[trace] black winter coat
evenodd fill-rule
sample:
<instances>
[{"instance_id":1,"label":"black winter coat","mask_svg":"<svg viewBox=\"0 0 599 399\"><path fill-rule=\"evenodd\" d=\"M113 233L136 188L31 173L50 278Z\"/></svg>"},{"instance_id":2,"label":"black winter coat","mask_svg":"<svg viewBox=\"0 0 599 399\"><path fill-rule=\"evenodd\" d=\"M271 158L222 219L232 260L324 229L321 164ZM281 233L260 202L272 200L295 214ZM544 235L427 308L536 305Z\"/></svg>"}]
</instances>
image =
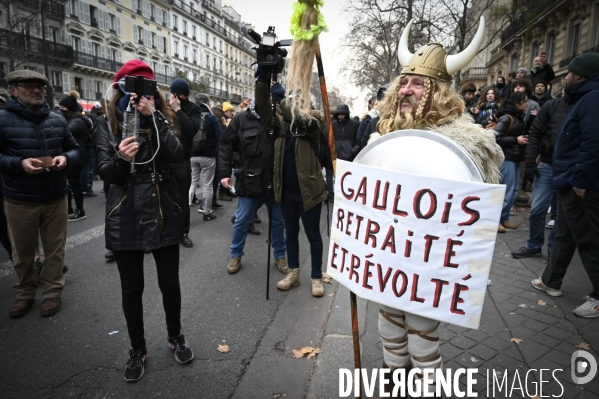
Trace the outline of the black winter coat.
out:
<instances>
[{"instance_id":1,"label":"black winter coat","mask_svg":"<svg viewBox=\"0 0 599 399\"><path fill-rule=\"evenodd\" d=\"M543 80L549 83L555 78L555 74L553 69L550 64L545 64L547 65L542 66L539 70L531 69L531 73L528 78L531 81L533 90L535 89L537 83L541 80Z\"/></svg>"},{"instance_id":2,"label":"black winter coat","mask_svg":"<svg viewBox=\"0 0 599 399\"><path fill-rule=\"evenodd\" d=\"M120 132L115 136L110 136L106 118L99 118L96 139L98 172L104 182L110 185L108 192L106 205L105 232L106 248L114 251L137 250L149 250L179 244L183 234L181 209L177 203L179 192L174 181L170 180L170 164L180 162L183 151L182 146L160 113L155 112L154 116L159 133L160 148L153 161L140 165L136 165L134 174L130 173L131 163L121 158L118 153L118 147L122 138ZM139 150L135 158L136 163L149 161L159 146L152 117L148 117L150 134L140 133L137 140L140 144ZM122 122L122 115L119 111L117 116Z\"/></svg>"},{"instance_id":3,"label":"black winter coat","mask_svg":"<svg viewBox=\"0 0 599 399\"><path fill-rule=\"evenodd\" d=\"M68 130L66 121L62 116L50 111L48 104L44 102L38 110L30 110L11 97L0 111L0 171L3 177L3 192L5 198L22 201L37 202L47 202L56 200L66 195L68 191L67 171L78 166L82 160L78 144ZM46 156L56 157L61 155L67 157L67 168L60 171L45 171L41 173L32 175L26 174L21 165L21 159Z\"/></svg>"},{"instance_id":4,"label":"black winter coat","mask_svg":"<svg viewBox=\"0 0 599 399\"><path fill-rule=\"evenodd\" d=\"M369 121L365 128L364 134L362 139L361 148L363 148L367 145L371 134L377 132L376 127L378 123L380 120L380 116L376 116Z\"/></svg>"},{"instance_id":5,"label":"black winter coat","mask_svg":"<svg viewBox=\"0 0 599 399\"><path fill-rule=\"evenodd\" d=\"M353 160L360 150L360 144L357 140L357 134L360 124L361 123L350 118L349 109L347 105L338 106L332 122L336 150L338 159L349 161L353 161ZM343 122L339 122L337 115L339 114L346 114L345 118Z\"/></svg>"},{"instance_id":6,"label":"black winter coat","mask_svg":"<svg viewBox=\"0 0 599 399\"><path fill-rule=\"evenodd\" d=\"M218 155L218 144L221 138L222 134L222 128L219 119L213 114L211 112L208 106L204 104L200 104L199 106L201 114L203 112L205 116L204 117L206 130L207 144L206 148L202 151L198 153L193 153L193 156L199 156L203 157L216 158Z\"/></svg>"},{"instance_id":7,"label":"black winter coat","mask_svg":"<svg viewBox=\"0 0 599 399\"><path fill-rule=\"evenodd\" d=\"M245 110L236 114L223 133L219 145L219 169L221 179L231 177L231 168L230 164L234 151L239 155L239 162L236 163L235 179L235 190L237 195L247 197L260 197L266 195L267 183L272 169L271 150L271 142L267 136L266 126L249 111Z\"/></svg>"},{"instance_id":8,"label":"black winter coat","mask_svg":"<svg viewBox=\"0 0 599 399\"><path fill-rule=\"evenodd\" d=\"M183 151L182 160L190 160L192 153L192 142L193 138L198 132L202 118L200 106L188 100L180 100L180 108L176 113L178 121L180 133L178 138L181 144Z\"/></svg>"},{"instance_id":9,"label":"black winter coat","mask_svg":"<svg viewBox=\"0 0 599 399\"><path fill-rule=\"evenodd\" d=\"M535 168L538 155L540 154L540 160L545 163L552 164L553 152L560 130L567 115L572 107L572 103L567 98L560 98L551 100L542 106L529 131L529 139L526 151L526 169Z\"/></svg>"},{"instance_id":10,"label":"black winter coat","mask_svg":"<svg viewBox=\"0 0 599 399\"><path fill-rule=\"evenodd\" d=\"M511 103L507 103L505 107L498 115L498 121L494 132L496 137L496 141L503 150L506 161L519 162L524 160L524 155L525 147L518 144L517 137L522 135L526 135L525 125L523 119L522 111L517 110Z\"/></svg>"},{"instance_id":11,"label":"black winter coat","mask_svg":"<svg viewBox=\"0 0 599 399\"><path fill-rule=\"evenodd\" d=\"M85 116L80 116L68 121L68 130L78 143L82 157L82 161L80 164L81 168L86 161L91 155L91 150L94 146L92 139L93 123L91 119Z\"/></svg>"}]
</instances>

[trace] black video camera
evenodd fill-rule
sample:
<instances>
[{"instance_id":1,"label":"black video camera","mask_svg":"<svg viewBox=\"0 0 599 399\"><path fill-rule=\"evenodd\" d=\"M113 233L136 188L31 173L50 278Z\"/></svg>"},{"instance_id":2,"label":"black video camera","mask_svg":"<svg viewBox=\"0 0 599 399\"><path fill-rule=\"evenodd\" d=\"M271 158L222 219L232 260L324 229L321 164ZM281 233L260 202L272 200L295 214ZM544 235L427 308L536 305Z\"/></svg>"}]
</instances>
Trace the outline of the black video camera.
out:
<instances>
[{"instance_id":1,"label":"black video camera","mask_svg":"<svg viewBox=\"0 0 599 399\"><path fill-rule=\"evenodd\" d=\"M285 57L289 54L286 49L280 48L283 46L290 46L294 42L290 39L278 41L275 33L275 29L273 26L269 26L268 30L261 36L249 28L248 33L254 40L258 44L258 48L256 48L258 65L263 68L269 70L275 70L277 74L282 72L285 66Z\"/></svg>"},{"instance_id":2,"label":"black video camera","mask_svg":"<svg viewBox=\"0 0 599 399\"><path fill-rule=\"evenodd\" d=\"M157 81L148 79L141 76L136 77L127 75L125 78L125 83L124 90L129 93L135 93L138 99L143 96L155 96L157 91Z\"/></svg>"}]
</instances>

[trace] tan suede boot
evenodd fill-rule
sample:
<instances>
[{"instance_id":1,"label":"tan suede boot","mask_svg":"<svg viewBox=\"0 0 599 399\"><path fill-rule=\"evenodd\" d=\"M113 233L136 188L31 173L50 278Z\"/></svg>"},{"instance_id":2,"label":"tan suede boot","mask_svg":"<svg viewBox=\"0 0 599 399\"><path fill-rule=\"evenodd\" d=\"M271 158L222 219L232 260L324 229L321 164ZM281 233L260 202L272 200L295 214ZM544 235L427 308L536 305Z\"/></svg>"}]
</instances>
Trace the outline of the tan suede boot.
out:
<instances>
[{"instance_id":1,"label":"tan suede boot","mask_svg":"<svg viewBox=\"0 0 599 399\"><path fill-rule=\"evenodd\" d=\"M287 274L290 270L287 263L286 258L278 258L280 259L275 259L275 264L280 272L284 274Z\"/></svg>"},{"instance_id":2,"label":"tan suede boot","mask_svg":"<svg viewBox=\"0 0 599 399\"><path fill-rule=\"evenodd\" d=\"M294 269L290 269L289 273L283 279L277 283L277 288L284 291L288 290L293 287L300 285L300 271L299 267Z\"/></svg>"},{"instance_id":3,"label":"tan suede boot","mask_svg":"<svg viewBox=\"0 0 599 399\"><path fill-rule=\"evenodd\" d=\"M320 279L312 279L312 295L315 297L322 297L324 294L324 288L322 284L322 280Z\"/></svg>"},{"instance_id":4,"label":"tan suede boot","mask_svg":"<svg viewBox=\"0 0 599 399\"><path fill-rule=\"evenodd\" d=\"M233 274L237 273L241 266L241 257L232 257L230 260L229 264L227 266L227 271L229 274Z\"/></svg>"}]
</instances>

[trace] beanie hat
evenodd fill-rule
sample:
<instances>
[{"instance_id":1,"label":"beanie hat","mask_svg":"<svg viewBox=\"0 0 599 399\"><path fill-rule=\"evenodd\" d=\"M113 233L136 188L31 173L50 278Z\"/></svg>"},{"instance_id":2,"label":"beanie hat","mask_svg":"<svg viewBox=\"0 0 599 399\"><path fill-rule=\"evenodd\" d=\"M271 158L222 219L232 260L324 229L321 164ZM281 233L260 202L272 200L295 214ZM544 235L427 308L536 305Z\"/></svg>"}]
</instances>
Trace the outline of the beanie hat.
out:
<instances>
[{"instance_id":1,"label":"beanie hat","mask_svg":"<svg viewBox=\"0 0 599 399\"><path fill-rule=\"evenodd\" d=\"M572 60L568 66L568 71L580 76L587 78L591 77L598 73L599 73L599 53L588 52L577 56Z\"/></svg>"},{"instance_id":2,"label":"beanie hat","mask_svg":"<svg viewBox=\"0 0 599 399\"><path fill-rule=\"evenodd\" d=\"M222 106L223 112L228 112L226 111L234 110L234 107L228 102L223 102Z\"/></svg>"},{"instance_id":3,"label":"beanie hat","mask_svg":"<svg viewBox=\"0 0 599 399\"><path fill-rule=\"evenodd\" d=\"M528 70L524 67L522 67L518 69L518 72L522 72L526 75L528 72Z\"/></svg>"},{"instance_id":4,"label":"beanie hat","mask_svg":"<svg viewBox=\"0 0 599 399\"><path fill-rule=\"evenodd\" d=\"M171 84L170 91L172 93L176 93L181 94L187 96L189 96L190 91L190 87L188 82L184 79L180 78L175 78Z\"/></svg>"},{"instance_id":5,"label":"beanie hat","mask_svg":"<svg viewBox=\"0 0 599 399\"><path fill-rule=\"evenodd\" d=\"M546 80L542 79L541 79L537 81L535 86L539 84L543 84L546 88L548 84Z\"/></svg>"},{"instance_id":6,"label":"beanie hat","mask_svg":"<svg viewBox=\"0 0 599 399\"><path fill-rule=\"evenodd\" d=\"M79 110L77 98L78 98L78 94L76 91L77 95L77 96L72 95L70 91L69 93L70 94L59 102L59 105L65 107L69 110L73 112L78 112Z\"/></svg>"},{"instance_id":7,"label":"beanie hat","mask_svg":"<svg viewBox=\"0 0 599 399\"><path fill-rule=\"evenodd\" d=\"M115 76L114 82L117 83L123 78L128 75L133 76L142 76L148 79L154 80L154 73L151 67L147 64L142 61L138 60L132 60L125 63L118 71Z\"/></svg>"}]
</instances>

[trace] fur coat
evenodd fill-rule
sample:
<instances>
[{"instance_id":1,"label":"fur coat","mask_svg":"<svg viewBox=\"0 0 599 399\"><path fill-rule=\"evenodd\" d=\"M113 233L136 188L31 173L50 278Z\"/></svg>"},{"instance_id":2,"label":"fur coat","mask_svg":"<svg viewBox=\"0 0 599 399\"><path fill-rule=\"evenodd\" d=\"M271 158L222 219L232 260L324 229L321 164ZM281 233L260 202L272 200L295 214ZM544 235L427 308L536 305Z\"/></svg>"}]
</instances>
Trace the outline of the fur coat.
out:
<instances>
[{"instance_id":1,"label":"fur coat","mask_svg":"<svg viewBox=\"0 0 599 399\"><path fill-rule=\"evenodd\" d=\"M496 142L493 131L484 129L479 125L474 124L473 120L469 115L463 114L461 117L449 123L429 129L434 132L442 135L452 140L467 152L483 174L486 183L498 184L500 180L500 174L499 170L504 160L503 151ZM378 133L372 133L368 142L368 144L382 136Z\"/></svg>"}]
</instances>

